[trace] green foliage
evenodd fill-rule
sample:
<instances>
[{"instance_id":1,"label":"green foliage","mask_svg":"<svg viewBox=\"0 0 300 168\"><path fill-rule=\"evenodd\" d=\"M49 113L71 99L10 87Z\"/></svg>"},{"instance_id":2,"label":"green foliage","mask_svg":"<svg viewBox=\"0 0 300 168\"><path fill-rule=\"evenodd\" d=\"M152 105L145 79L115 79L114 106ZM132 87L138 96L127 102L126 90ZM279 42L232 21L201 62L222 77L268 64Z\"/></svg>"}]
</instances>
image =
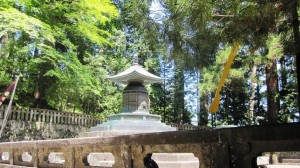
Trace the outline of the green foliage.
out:
<instances>
[{"instance_id":1,"label":"green foliage","mask_svg":"<svg viewBox=\"0 0 300 168\"><path fill-rule=\"evenodd\" d=\"M11 82L15 75L23 74L23 76L18 87L17 99L16 103L21 106L36 106L44 108L53 108L61 110L71 109L67 106L73 106L72 110L93 114L102 113L108 114L119 111L120 101L115 100L113 95L119 95L115 98L120 98L120 92L117 87L105 81L105 77L111 70L109 66L116 62L110 62L114 57L111 53L106 55L98 54L101 48L113 49L113 38L118 36L115 29L114 21L118 16L118 12L115 6L108 0L100 1L96 0L90 1L85 0L71 1L42 1L30 0L12 1L6 1L0 5L0 47L1 55L5 56L0 59L2 67L1 74L1 88L5 88ZM126 64L126 59L118 59L118 63L122 65ZM33 98L33 93L39 91L40 97Z\"/></svg>"},{"instance_id":2,"label":"green foliage","mask_svg":"<svg viewBox=\"0 0 300 168\"><path fill-rule=\"evenodd\" d=\"M222 0L210 1L197 0L190 2L183 0L161 1L167 12L167 16L164 23L165 24L164 31L166 36L165 40L170 51L169 56L176 61L181 63L184 68L201 70L201 81L200 86L202 103L203 102L208 104L200 105L203 110L209 105L209 98L215 90L221 70L226 60L228 53L223 53L224 57L218 56L217 51L223 49L225 44L231 44L237 40L243 44L241 52L247 52L241 57L236 59L226 82L226 86L229 87L237 79L247 78L239 82L244 84L242 93L247 93L247 84L250 77L256 74L251 75L251 70L254 65L260 66L260 74L265 72L262 69L270 63L269 57L280 59L283 55L288 54L290 59L292 51L290 50L293 46L291 41L291 27L287 25L295 24L291 20L290 12L296 1L282 2L284 1L246 1L242 0L236 1L226 1ZM257 88L263 87L264 81L257 79ZM257 103L257 112L263 112L262 104ZM241 104L241 109L245 107L247 97L244 97L245 101ZM224 94L232 94L225 89L229 89L224 87ZM266 98L264 94L262 98L265 103ZM263 93L257 91L258 97ZM240 88L238 82L236 88ZM256 99L258 103L262 99ZM245 124L244 121L239 124ZM281 33L278 37L277 33ZM243 110L247 111L247 107ZM234 97L229 98L234 99Z\"/></svg>"},{"instance_id":3,"label":"green foliage","mask_svg":"<svg viewBox=\"0 0 300 168\"><path fill-rule=\"evenodd\" d=\"M14 8L0 8L0 18L2 22L0 26L0 37L4 36L7 33L12 34L12 35L22 31L22 33L26 34L30 39L36 39L41 38L51 44L55 43L54 42L54 39L53 34L50 28L50 26L44 23L38 19L29 16L19 11Z\"/></svg>"},{"instance_id":4,"label":"green foliage","mask_svg":"<svg viewBox=\"0 0 300 168\"><path fill-rule=\"evenodd\" d=\"M162 84L156 84L149 87L152 108L151 113L162 114L165 121L188 122L190 117L183 98L186 93L184 89L185 75L188 71L196 71L201 70L200 99L204 104L200 105L202 110L206 110L217 85L221 73L230 51L229 46L235 41L240 41L243 45L238 56L235 60L223 90L220 111L217 117L220 123L245 125L246 121L245 114L249 110L247 106L251 88L249 81L255 81L256 85L255 102L255 115L265 115L265 104L268 93L261 91L265 82L262 78L257 78L251 71L253 65L258 66L257 76L263 76L271 58L281 60L279 73L281 82L279 97L281 103L280 120L285 121L295 118L296 104L295 94L294 51L292 30L289 25L293 24L289 11L293 5L292 1L284 3L278 0L272 1L231 1L217 0L213 1L203 0L173 0L159 1L162 6L160 20L156 22L155 18L151 17L151 1L127 0L123 1L115 0L116 7L110 0L66 0L62 1L38 0L2 0L0 6L0 63L2 67L0 71L0 89L4 90L19 73L23 76L18 87L16 98L16 103L21 106L52 108L92 114L105 118L106 115L120 111L121 107L121 92L122 86L106 81L105 76L114 75L129 67L133 55L139 54L139 62L151 72L157 74L162 73L160 61L161 57L169 61L174 60L175 67L167 69L175 76L169 75L169 84L165 90ZM32 97L38 90L40 97Z\"/></svg>"},{"instance_id":5,"label":"green foliage","mask_svg":"<svg viewBox=\"0 0 300 168\"><path fill-rule=\"evenodd\" d=\"M268 52L267 57L269 59L277 59L277 60L282 57L283 53L283 48L281 43L281 39L280 36L271 35L267 41Z\"/></svg>"}]
</instances>

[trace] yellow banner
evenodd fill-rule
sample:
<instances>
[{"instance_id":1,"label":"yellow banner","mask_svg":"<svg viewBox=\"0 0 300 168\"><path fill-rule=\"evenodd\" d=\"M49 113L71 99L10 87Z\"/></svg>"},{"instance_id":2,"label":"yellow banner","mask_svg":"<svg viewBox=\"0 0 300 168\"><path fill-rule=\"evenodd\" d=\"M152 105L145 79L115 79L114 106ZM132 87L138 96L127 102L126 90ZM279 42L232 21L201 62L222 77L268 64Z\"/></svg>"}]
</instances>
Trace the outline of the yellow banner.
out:
<instances>
[{"instance_id":1,"label":"yellow banner","mask_svg":"<svg viewBox=\"0 0 300 168\"><path fill-rule=\"evenodd\" d=\"M209 111L213 114L217 112L219 107L220 101L220 92L222 88L228 73L231 67L231 65L236 55L239 48L239 42L236 42L233 47L230 54L224 69L217 88L214 99L210 106Z\"/></svg>"}]
</instances>

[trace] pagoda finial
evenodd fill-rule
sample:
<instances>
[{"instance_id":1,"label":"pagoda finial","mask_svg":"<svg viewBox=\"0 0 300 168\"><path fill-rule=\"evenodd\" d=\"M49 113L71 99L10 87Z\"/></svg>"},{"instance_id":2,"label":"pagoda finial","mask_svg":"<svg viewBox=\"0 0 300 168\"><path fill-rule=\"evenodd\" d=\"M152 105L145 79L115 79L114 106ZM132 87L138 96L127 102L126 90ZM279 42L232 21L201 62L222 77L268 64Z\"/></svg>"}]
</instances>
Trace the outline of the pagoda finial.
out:
<instances>
[{"instance_id":1,"label":"pagoda finial","mask_svg":"<svg viewBox=\"0 0 300 168\"><path fill-rule=\"evenodd\" d=\"M138 64L139 57L138 59L138 54L137 52L134 56L133 66L134 65L138 65L139 63Z\"/></svg>"}]
</instances>

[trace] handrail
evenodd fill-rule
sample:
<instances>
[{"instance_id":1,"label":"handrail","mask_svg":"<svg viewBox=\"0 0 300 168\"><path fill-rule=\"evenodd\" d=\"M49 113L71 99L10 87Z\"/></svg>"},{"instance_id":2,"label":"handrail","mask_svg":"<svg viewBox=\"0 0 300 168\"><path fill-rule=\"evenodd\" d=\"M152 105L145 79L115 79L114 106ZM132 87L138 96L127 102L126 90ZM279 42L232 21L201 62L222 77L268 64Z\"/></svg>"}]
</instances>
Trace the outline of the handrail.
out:
<instances>
[{"instance_id":1,"label":"handrail","mask_svg":"<svg viewBox=\"0 0 300 168\"><path fill-rule=\"evenodd\" d=\"M102 123L103 121L94 117L90 115L83 114L79 114L67 112L63 112L52 110L45 109L31 108L21 108L13 106L11 109L11 113L9 117L9 120L17 120L35 122L42 122L58 124L80 125L83 126L93 126ZM0 106L0 119L3 119L5 110L8 106Z\"/></svg>"}]
</instances>

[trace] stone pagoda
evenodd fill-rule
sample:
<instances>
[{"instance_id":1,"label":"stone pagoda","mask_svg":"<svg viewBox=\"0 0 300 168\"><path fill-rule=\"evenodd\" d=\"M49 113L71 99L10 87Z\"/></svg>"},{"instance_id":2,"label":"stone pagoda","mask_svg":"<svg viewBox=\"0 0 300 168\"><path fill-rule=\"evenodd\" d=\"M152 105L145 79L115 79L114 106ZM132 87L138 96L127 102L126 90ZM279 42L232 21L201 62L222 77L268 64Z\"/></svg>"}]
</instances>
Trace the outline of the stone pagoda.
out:
<instances>
[{"instance_id":1,"label":"stone pagoda","mask_svg":"<svg viewBox=\"0 0 300 168\"><path fill-rule=\"evenodd\" d=\"M160 82L162 81L162 78L146 71L143 67L138 64L137 60L138 58L136 56L135 61L131 67L124 71L116 75L106 78L117 83L127 84L123 92L122 112L118 114L110 115L108 117L108 121L91 128L89 132L82 133L78 136L83 137L96 136L109 137L121 135L126 135L140 133L161 132L172 131L176 131L176 128L171 127L161 122L161 118L160 115L149 114L150 105L148 93L144 85L149 84Z\"/></svg>"}]
</instances>

